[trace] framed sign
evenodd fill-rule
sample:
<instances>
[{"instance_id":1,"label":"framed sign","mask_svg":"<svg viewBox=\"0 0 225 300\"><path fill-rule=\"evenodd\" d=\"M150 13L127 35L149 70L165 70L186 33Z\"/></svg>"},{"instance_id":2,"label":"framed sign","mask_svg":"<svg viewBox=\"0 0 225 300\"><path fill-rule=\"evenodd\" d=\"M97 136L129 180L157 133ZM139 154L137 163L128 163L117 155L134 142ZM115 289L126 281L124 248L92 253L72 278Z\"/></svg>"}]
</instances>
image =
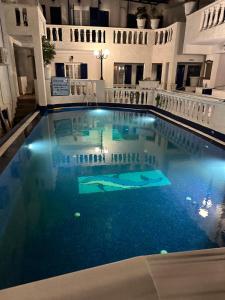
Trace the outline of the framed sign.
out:
<instances>
[{"instance_id":1,"label":"framed sign","mask_svg":"<svg viewBox=\"0 0 225 300\"><path fill-rule=\"evenodd\" d=\"M51 84L51 95L54 96L69 96L70 94L70 79L66 77L52 77Z\"/></svg>"}]
</instances>

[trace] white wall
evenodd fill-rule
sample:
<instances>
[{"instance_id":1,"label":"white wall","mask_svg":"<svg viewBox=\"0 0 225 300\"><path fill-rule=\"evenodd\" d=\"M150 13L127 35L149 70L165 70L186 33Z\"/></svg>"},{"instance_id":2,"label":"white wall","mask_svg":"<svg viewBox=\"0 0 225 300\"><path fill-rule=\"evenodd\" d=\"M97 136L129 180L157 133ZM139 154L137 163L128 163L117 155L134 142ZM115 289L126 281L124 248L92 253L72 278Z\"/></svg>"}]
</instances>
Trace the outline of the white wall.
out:
<instances>
[{"instance_id":1,"label":"white wall","mask_svg":"<svg viewBox=\"0 0 225 300\"><path fill-rule=\"evenodd\" d=\"M13 117L15 109L15 88L12 81L11 76L11 70L10 65L0 65L0 106L1 110L4 109L8 109L10 120ZM0 47L6 47L8 50L8 44L5 25L5 21L3 11L1 0L0 1Z\"/></svg>"},{"instance_id":2,"label":"white wall","mask_svg":"<svg viewBox=\"0 0 225 300\"><path fill-rule=\"evenodd\" d=\"M224 74L225 66L225 54L212 54L206 56L206 60L212 60L213 62L212 70L210 79L208 80L203 80L203 86L206 86L210 88L217 88L224 87L225 85L225 78Z\"/></svg>"}]
</instances>

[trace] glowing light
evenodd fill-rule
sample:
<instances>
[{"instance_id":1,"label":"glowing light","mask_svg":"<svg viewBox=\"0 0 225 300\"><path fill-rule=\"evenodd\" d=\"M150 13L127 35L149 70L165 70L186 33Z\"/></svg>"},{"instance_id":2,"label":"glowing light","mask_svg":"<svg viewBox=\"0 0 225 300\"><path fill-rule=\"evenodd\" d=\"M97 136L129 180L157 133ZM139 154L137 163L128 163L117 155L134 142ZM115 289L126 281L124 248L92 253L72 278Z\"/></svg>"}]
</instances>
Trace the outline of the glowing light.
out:
<instances>
[{"instance_id":1,"label":"glowing light","mask_svg":"<svg viewBox=\"0 0 225 300\"><path fill-rule=\"evenodd\" d=\"M94 52L94 56L97 57L100 55L100 51L99 50L95 50Z\"/></svg>"},{"instance_id":2,"label":"glowing light","mask_svg":"<svg viewBox=\"0 0 225 300\"><path fill-rule=\"evenodd\" d=\"M146 116L141 116L143 117L139 118L138 119L139 122L148 123L154 123L156 119L154 117Z\"/></svg>"},{"instance_id":3,"label":"glowing light","mask_svg":"<svg viewBox=\"0 0 225 300\"><path fill-rule=\"evenodd\" d=\"M107 49L106 48L103 52L104 59L105 58L106 58L110 55L110 51Z\"/></svg>"},{"instance_id":4,"label":"glowing light","mask_svg":"<svg viewBox=\"0 0 225 300\"><path fill-rule=\"evenodd\" d=\"M48 143L47 141L39 140L41 141L36 141L28 144L24 146L26 148L33 152L38 153L45 153L49 147Z\"/></svg>"},{"instance_id":5,"label":"glowing light","mask_svg":"<svg viewBox=\"0 0 225 300\"><path fill-rule=\"evenodd\" d=\"M164 255L169 253L165 250L161 250L160 253L160 254Z\"/></svg>"},{"instance_id":6,"label":"glowing light","mask_svg":"<svg viewBox=\"0 0 225 300\"><path fill-rule=\"evenodd\" d=\"M96 153L98 153L102 150L98 147L96 147L95 150Z\"/></svg>"},{"instance_id":7,"label":"glowing light","mask_svg":"<svg viewBox=\"0 0 225 300\"><path fill-rule=\"evenodd\" d=\"M109 152L109 150L108 149L104 149L103 153L104 152L106 154L110 153Z\"/></svg>"},{"instance_id":8,"label":"glowing light","mask_svg":"<svg viewBox=\"0 0 225 300\"><path fill-rule=\"evenodd\" d=\"M80 212L75 212L74 215L75 218L80 218L81 215Z\"/></svg>"},{"instance_id":9,"label":"glowing light","mask_svg":"<svg viewBox=\"0 0 225 300\"><path fill-rule=\"evenodd\" d=\"M189 196L187 196L186 199L187 201L191 201L193 199Z\"/></svg>"},{"instance_id":10,"label":"glowing light","mask_svg":"<svg viewBox=\"0 0 225 300\"><path fill-rule=\"evenodd\" d=\"M208 217L208 210L204 208L200 208L199 211L199 215L204 218Z\"/></svg>"}]
</instances>

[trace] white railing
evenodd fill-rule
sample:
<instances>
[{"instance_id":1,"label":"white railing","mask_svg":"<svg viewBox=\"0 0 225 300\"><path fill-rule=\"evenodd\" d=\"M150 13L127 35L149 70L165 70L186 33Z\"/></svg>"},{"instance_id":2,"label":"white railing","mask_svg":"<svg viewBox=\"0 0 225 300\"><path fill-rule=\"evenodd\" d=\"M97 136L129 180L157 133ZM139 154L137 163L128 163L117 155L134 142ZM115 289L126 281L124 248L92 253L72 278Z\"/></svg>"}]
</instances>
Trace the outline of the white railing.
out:
<instances>
[{"instance_id":1,"label":"white railing","mask_svg":"<svg viewBox=\"0 0 225 300\"><path fill-rule=\"evenodd\" d=\"M149 30L130 29L116 29L115 31L114 29L113 39L113 43L118 44L132 44L147 45L149 40Z\"/></svg>"},{"instance_id":2,"label":"white railing","mask_svg":"<svg viewBox=\"0 0 225 300\"><path fill-rule=\"evenodd\" d=\"M122 44L147 45L150 39L149 36L152 30L127 29L98 27L84 26L57 25L47 25L47 36L50 41L57 42L62 42L85 43L101 43Z\"/></svg>"},{"instance_id":3,"label":"white railing","mask_svg":"<svg viewBox=\"0 0 225 300\"><path fill-rule=\"evenodd\" d=\"M173 38L173 33L174 35L173 31L174 31L172 26L169 27L161 29L155 30L155 35L154 44L157 45L163 45L171 42Z\"/></svg>"},{"instance_id":4,"label":"white railing","mask_svg":"<svg viewBox=\"0 0 225 300\"><path fill-rule=\"evenodd\" d=\"M176 92L171 92L162 90L152 89L148 90L140 89L129 89L114 88L110 89L105 89L105 101L108 103L129 104L134 105L151 105L171 113L172 114L178 116L214 130L225 134L225 122L223 121L225 113L225 104L217 99L212 97L208 98L200 96L196 96L191 94Z\"/></svg>"},{"instance_id":5,"label":"white railing","mask_svg":"<svg viewBox=\"0 0 225 300\"><path fill-rule=\"evenodd\" d=\"M222 0L214 2L210 5L207 6L202 12L202 17L201 21L200 30L205 30L219 25L225 22L225 2L224 0L220 1Z\"/></svg>"},{"instance_id":6,"label":"white railing","mask_svg":"<svg viewBox=\"0 0 225 300\"><path fill-rule=\"evenodd\" d=\"M223 122L223 116L225 113L225 104L217 99L212 98L208 99L204 97L178 93L177 92L161 91L155 91L155 95L153 105L161 109L183 118L199 124L206 127L225 133L225 122Z\"/></svg>"},{"instance_id":7,"label":"white railing","mask_svg":"<svg viewBox=\"0 0 225 300\"><path fill-rule=\"evenodd\" d=\"M70 38L71 42L82 42L86 43L90 42L90 43L94 42L99 43L105 43L106 39L105 40L106 35L106 31L103 29L90 28L92 27L88 28L71 28L70 31Z\"/></svg>"},{"instance_id":8,"label":"white railing","mask_svg":"<svg viewBox=\"0 0 225 300\"><path fill-rule=\"evenodd\" d=\"M105 97L106 97L105 101L108 103L116 103L125 104L144 105L148 105L152 104L153 97L154 91L152 90L145 90L129 89L113 88L111 89L106 89L106 93Z\"/></svg>"},{"instance_id":9,"label":"white railing","mask_svg":"<svg viewBox=\"0 0 225 300\"><path fill-rule=\"evenodd\" d=\"M82 96L91 97L95 99L96 99L97 93L97 82L99 81L91 80L77 80L71 79L70 82L70 96Z\"/></svg>"},{"instance_id":10,"label":"white railing","mask_svg":"<svg viewBox=\"0 0 225 300\"><path fill-rule=\"evenodd\" d=\"M53 104L74 103L78 103L85 102L83 103L94 102L103 102L105 98L104 87L104 81L100 80L96 80L76 79L72 79L68 82L70 82L70 86L69 93L67 96L57 96L52 94L51 85L51 80L46 80L46 88L47 92L48 104Z\"/></svg>"}]
</instances>

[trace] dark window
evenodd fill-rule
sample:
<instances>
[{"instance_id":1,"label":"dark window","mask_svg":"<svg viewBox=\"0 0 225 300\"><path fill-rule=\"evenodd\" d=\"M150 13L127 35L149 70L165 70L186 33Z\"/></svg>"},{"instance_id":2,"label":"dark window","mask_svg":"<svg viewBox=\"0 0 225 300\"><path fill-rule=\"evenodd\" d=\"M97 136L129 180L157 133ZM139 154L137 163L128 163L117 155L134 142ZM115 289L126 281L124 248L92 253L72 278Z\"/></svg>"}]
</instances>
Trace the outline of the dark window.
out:
<instances>
[{"instance_id":1,"label":"dark window","mask_svg":"<svg viewBox=\"0 0 225 300\"><path fill-rule=\"evenodd\" d=\"M61 7L50 7L50 14L51 24L61 25L62 24L61 11Z\"/></svg>"},{"instance_id":2,"label":"dark window","mask_svg":"<svg viewBox=\"0 0 225 300\"><path fill-rule=\"evenodd\" d=\"M109 25L109 12L107 11L99 10L98 8L90 7L90 24L91 26L95 26L108 27Z\"/></svg>"},{"instance_id":3,"label":"dark window","mask_svg":"<svg viewBox=\"0 0 225 300\"><path fill-rule=\"evenodd\" d=\"M43 14L46 19L46 9L45 5L41 5Z\"/></svg>"},{"instance_id":4,"label":"dark window","mask_svg":"<svg viewBox=\"0 0 225 300\"><path fill-rule=\"evenodd\" d=\"M15 9L16 21L16 25L18 26L22 25L21 24L20 12L18 8Z\"/></svg>"},{"instance_id":5,"label":"dark window","mask_svg":"<svg viewBox=\"0 0 225 300\"><path fill-rule=\"evenodd\" d=\"M125 65L125 84L131 84L132 69L132 66L130 65Z\"/></svg>"},{"instance_id":6,"label":"dark window","mask_svg":"<svg viewBox=\"0 0 225 300\"><path fill-rule=\"evenodd\" d=\"M130 28L137 28L137 25L136 16L132 14L128 14L127 17L127 27Z\"/></svg>"},{"instance_id":7,"label":"dark window","mask_svg":"<svg viewBox=\"0 0 225 300\"><path fill-rule=\"evenodd\" d=\"M184 79L185 65L177 65L176 83L177 87L175 88L179 89L183 87L184 83Z\"/></svg>"},{"instance_id":8,"label":"dark window","mask_svg":"<svg viewBox=\"0 0 225 300\"><path fill-rule=\"evenodd\" d=\"M139 81L143 80L143 74L144 66L142 65L137 65L136 76L136 84L139 84Z\"/></svg>"},{"instance_id":9,"label":"dark window","mask_svg":"<svg viewBox=\"0 0 225 300\"><path fill-rule=\"evenodd\" d=\"M80 66L80 69L81 79L88 79L88 65L84 63L83 62Z\"/></svg>"},{"instance_id":10,"label":"dark window","mask_svg":"<svg viewBox=\"0 0 225 300\"><path fill-rule=\"evenodd\" d=\"M162 70L162 64L157 64L157 71L156 80L161 82Z\"/></svg>"},{"instance_id":11,"label":"dark window","mask_svg":"<svg viewBox=\"0 0 225 300\"><path fill-rule=\"evenodd\" d=\"M55 69L56 77L65 77L64 63L55 63Z\"/></svg>"}]
</instances>

